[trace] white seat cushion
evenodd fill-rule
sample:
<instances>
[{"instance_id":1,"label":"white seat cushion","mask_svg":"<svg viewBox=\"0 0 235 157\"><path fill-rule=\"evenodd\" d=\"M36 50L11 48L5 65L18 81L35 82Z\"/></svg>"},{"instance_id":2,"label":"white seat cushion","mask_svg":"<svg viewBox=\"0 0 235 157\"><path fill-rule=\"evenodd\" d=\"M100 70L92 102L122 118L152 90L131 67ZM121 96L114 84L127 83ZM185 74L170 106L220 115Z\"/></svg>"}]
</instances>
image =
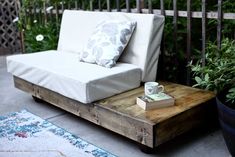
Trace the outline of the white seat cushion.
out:
<instances>
[{"instance_id":1,"label":"white seat cushion","mask_svg":"<svg viewBox=\"0 0 235 157\"><path fill-rule=\"evenodd\" d=\"M123 63L119 63L114 67L110 69L93 64L90 64L78 61L78 55L71 53L63 53L56 51L47 51L38 53L10 56L7 57L7 62L8 72L10 72L14 75L27 81L40 86L51 90L61 94L72 99L74 99L83 103L89 103L135 88L139 86L141 81L141 69L134 65Z\"/></svg>"}]
</instances>

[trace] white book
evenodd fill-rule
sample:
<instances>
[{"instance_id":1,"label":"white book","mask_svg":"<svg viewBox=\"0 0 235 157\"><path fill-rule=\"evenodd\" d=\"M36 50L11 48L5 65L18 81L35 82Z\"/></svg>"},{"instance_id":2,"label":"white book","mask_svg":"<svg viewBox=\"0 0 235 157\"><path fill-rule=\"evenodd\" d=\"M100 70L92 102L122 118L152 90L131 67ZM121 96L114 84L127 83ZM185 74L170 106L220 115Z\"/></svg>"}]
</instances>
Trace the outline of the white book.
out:
<instances>
[{"instance_id":1,"label":"white book","mask_svg":"<svg viewBox=\"0 0 235 157\"><path fill-rule=\"evenodd\" d=\"M136 101L139 106L145 110L147 110L159 108L173 106L175 102L175 99L171 96L167 94L163 93L158 93L160 94L156 94L145 96L141 96L136 98L138 99Z\"/></svg>"}]
</instances>

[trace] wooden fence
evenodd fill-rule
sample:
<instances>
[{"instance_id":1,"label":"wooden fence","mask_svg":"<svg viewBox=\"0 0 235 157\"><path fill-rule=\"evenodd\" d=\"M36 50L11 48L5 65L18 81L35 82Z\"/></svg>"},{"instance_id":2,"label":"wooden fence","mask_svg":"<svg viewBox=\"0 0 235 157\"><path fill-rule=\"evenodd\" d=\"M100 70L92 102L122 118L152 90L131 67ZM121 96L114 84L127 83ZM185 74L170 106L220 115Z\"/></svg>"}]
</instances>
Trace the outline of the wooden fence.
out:
<instances>
[{"instance_id":1,"label":"wooden fence","mask_svg":"<svg viewBox=\"0 0 235 157\"><path fill-rule=\"evenodd\" d=\"M17 29L17 19L19 11L19 2L15 0L0 0L0 55L4 55L9 54L16 53L20 51L21 51L20 35Z\"/></svg>"},{"instance_id":2,"label":"wooden fence","mask_svg":"<svg viewBox=\"0 0 235 157\"><path fill-rule=\"evenodd\" d=\"M52 16L55 16L56 21L59 25L61 15L64 9L84 10L88 9L94 11L121 12L142 13L159 14L163 15L167 17L173 17L173 23L174 51L177 55L178 51L178 44L177 39L179 35L178 30L178 18L186 18L187 22L187 28L185 28L187 31L187 43L186 41L187 48L185 54L186 63L192 60L192 21L195 17L195 19L201 19L201 40L198 41L201 42L201 57L203 65L205 64L205 54L207 34L206 33L207 29L206 25L208 19L217 19L217 41L218 49L220 49L222 36L221 37L222 26L222 22L224 19L229 20L235 20L235 13L223 13L222 8L223 0L218 0L218 6L217 11L211 12L207 12L207 0L201 0L201 11L191 11L192 0L187 0L187 11L178 10L181 8L177 8L177 0L173 0L173 6L172 10L165 10L164 0L159 0L160 4L160 8L153 8L152 0L134 0L136 8L131 8L129 4L134 2L130 0L114 0L80 0L66 1L66 2L62 0L60 3L53 4L53 9L49 10L47 9L51 5L50 1L44 2L40 10L37 7L37 1L31 1L32 6L28 10L28 14L34 17L38 14L42 14L44 17L44 21L46 22L51 19ZM186 75L187 80L186 84L190 84L190 69L188 68L186 69L187 73ZM168 42L164 40L166 36L163 36L162 49L162 53L165 54L165 43ZM111 3L115 3L116 8L111 7ZM160 59L164 61L164 57ZM165 76L161 77L164 79Z\"/></svg>"}]
</instances>

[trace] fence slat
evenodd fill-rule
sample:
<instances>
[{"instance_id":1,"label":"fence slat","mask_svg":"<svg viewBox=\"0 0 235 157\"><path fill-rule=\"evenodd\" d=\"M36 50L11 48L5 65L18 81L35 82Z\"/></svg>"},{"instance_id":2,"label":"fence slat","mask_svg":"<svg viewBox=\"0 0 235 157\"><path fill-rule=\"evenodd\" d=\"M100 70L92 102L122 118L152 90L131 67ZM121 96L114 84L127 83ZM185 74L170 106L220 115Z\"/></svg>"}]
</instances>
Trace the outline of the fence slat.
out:
<instances>
[{"instance_id":1,"label":"fence slat","mask_svg":"<svg viewBox=\"0 0 235 157\"><path fill-rule=\"evenodd\" d=\"M45 0L43 3L44 19L44 23L46 24L48 20L47 17L46 4Z\"/></svg>"},{"instance_id":2,"label":"fence slat","mask_svg":"<svg viewBox=\"0 0 235 157\"><path fill-rule=\"evenodd\" d=\"M187 0L187 15L188 13L187 20L187 65L190 62L191 58L191 30L192 24L191 9L191 0ZM190 85L190 77L191 79L190 75L191 71L189 66L187 69L187 79L186 81L187 85Z\"/></svg>"},{"instance_id":3,"label":"fence slat","mask_svg":"<svg viewBox=\"0 0 235 157\"><path fill-rule=\"evenodd\" d=\"M23 32L21 29L19 33L20 41L20 48L22 53L26 52L25 51L24 36ZM21 4L19 0L16 1L17 5L15 7L17 14L18 18L20 13Z\"/></svg>"},{"instance_id":4,"label":"fence slat","mask_svg":"<svg viewBox=\"0 0 235 157\"><path fill-rule=\"evenodd\" d=\"M116 0L116 7L118 12L122 11L121 10L120 5L120 0Z\"/></svg>"},{"instance_id":5,"label":"fence slat","mask_svg":"<svg viewBox=\"0 0 235 157\"><path fill-rule=\"evenodd\" d=\"M85 1L82 0L82 10L85 10Z\"/></svg>"},{"instance_id":6,"label":"fence slat","mask_svg":"<svg viewBox=\"0 0 235 157\"><path fill-rule=\"evenodd\" d=\"M152 0L148 0L148 13L152 14L153 12L152 4Z\"/></svg>"},{"instance_id":7,"label":"fence slat","mask_svg":"<svg viewBox=\"0 0 235 157\"><path fill-rule=\"evenodd\" d=\"M33 0L33 16L35 21L37 18L36 16L37 12L36 14L37 1Z\"/></svg>"},{"instance_id":8,"label":"fence slat","mask_svg":"<svg viewBox=\"0 0 235 157\"><path fill-rule=\"evenodd\" d=\"M59 3L61 4L61 9L63 13L64 11L64 0L63 0Z\"/></svg>"},{"instance_id":9,"label":"fence slat","mask_svg":"<svg viewBox=\"0 0 235 157\"><path fill-rule=\"evenodd\" d=\"M90 0L89 2L90 6L90 10L93 11L94 10L93 5L93 0Z\"/></svg>"},{"instance_id":10,"label":"fence slat","mask_svg":"<svg viewBox=\"0 0 235 157\"><path fill-rule=\"evenodd\" d=\"M110 0L105 1L107 2L107 11L110 12L111 12Z\"/></svg>"},{"instance_id":11,"label":"fence slat","mask_svg":"<svg viewBox=\"0 0 235 157\"><path fill-rule=\"evenodd\" d=\"M164 3L164 0L160 0L160 5L161 11L161 15L165 16L166 15Z\"/></svg>"},{"instance_id":12,"label":"fence slat","mask_svg":"<svg viewBox=\"0 0 235 157\"><path fill-rule=\"evenodd\" d=\"M174 14L173 19L174 31L173 35L174 33L173 37L174 35L174 39L177 39L178 35L177 37L178 25L177 26L178 17L178 11L177 4L177 0L173 0L173 6ZM174 52L177 54L178 49L177 40L174 40Z\"/></svg>"},{"instance_id":13,"label":"fence slat","mask_svg":"<svg viewBox=\"0 0 235 157\"><path fill-rule=\"evenodd\" d=\"M130 12L131 11L130 6L130 0L126 0L126 12Z\"/></svg>"},{"instance_id":14,"label":"fence slat","mask_svg":"<svg viewBox=\"0 0 235 157\"><path fill-rule=\"evenodd\" d=\"M98 0L98 3L99 11L103 11L102 10L101 0Z\"/></svg>"},{"instance_id":15,"label":"fence slat","mask_svg":"<svg viewBox=\"0 0 235 157\"><path fill-rule=\"evenodd\" d=\"M221 36L222 22L222 0L218 0L218 16L217 23L218 21L217 28L217 47L220 51L221 47Z\"/></svg>"},{"instance_id":16,"label":"fence slat","mask_svg":"<svg viewBox=\"0 0 235 157\"><path fill-rule=\"evenodd\" d=\"M31 23L32 20L33 15L32 17L33 13L32 9L33 11L32 6L32 1L29 1L29 13L28 11L29 16L28 16L30 20Z\"/></svg>"},{"instance_id":17,"label":"fence slat","mask_svg":"<svg viewBox=\"0 0 235 157\"><path fill-rule=\"evenodd\" d=\"M136 0L136 3L137 13L141 13L141 11L140 0Z\"/></svg>"},{"instance_id":18,"label":"fence slat","mask_svg":"<svg viewBox=\"0 0 235 157\"><path fill-rule=\"evenodd\" d=\"M56 20L56 26L58 31L59 27L59 15L58 2L56 2L55 5L55 10L56 16L55 14Z\"/></svg>"},{"instance_id":19,"label":"fence slat","mask_svg":"<svg viewBox=\"0 0 235 157\"><path fill-rule=\"evenodd\" d=\"M75 10L78 10L78 1L77 0L74 2L75 8Z\"/></svg>"},{"instance_id":20,"label":"fence slat","mask_svg":"<svg viewBox=\"0 0 235 157\"><path fill-rule=\"evenodd\" d=\"M165 49L165 35L164 31L162 35L161 48L161 53L160 57L159 55L160 59L159 61L161 62L160 66L163 67L159 69L161 69L160 74L161 72L161 79L165 80L166 79L166 75L164 65L166 65L166 61L164 60L166 60ZM161 15L165 16L165 13L164 0L160 0L160 3ZM153 13L153 10L152 11Z\"/></svg>"},{"instance_id":21,"label":"fence slat","mask_svg":"<svg viewBox=\"0 0 235 157\"><path fill-rule=\"evenodd\" d=\"M206 0L202 0L202 66L205 66L205 59L206 43L206 18L207 20L206 14L207 16L206 11Z\"/></svg>"},{"instance_id":22,"label":"fence slat","mask_svg":"<svg viewBox=\"0 0 235 157\"><path fill-rule=\"evenodd\" d=\"M48 10L49 12L49 17L51 21L52 19L52 9L54 8ZM51 4L52 4L50 0L48 0L48 7L53 7Z\"/></svg>"},{"instance_id":23,"label":"fence slat","mask_svg":"<svg viewBox=\"0 0 235 157\"><path fill-rule=\"evenodd\" d=\"M68 5L67 3L67 9L71 9L71 1L67 1Z\"/></svg>"},{"instance_id":24,"label":"fence slat","mask_svg":"<svg viewBox=\"0 0 235 157\"><path fill-rule=\"evenodd\" d=\"M39 9L36 9L36 11L38 14L38 21L39 23L43 23L43 15L41 7L42 9L43 7L41 3L38 3L38 5Z\"/></svg>"}]
</instances>

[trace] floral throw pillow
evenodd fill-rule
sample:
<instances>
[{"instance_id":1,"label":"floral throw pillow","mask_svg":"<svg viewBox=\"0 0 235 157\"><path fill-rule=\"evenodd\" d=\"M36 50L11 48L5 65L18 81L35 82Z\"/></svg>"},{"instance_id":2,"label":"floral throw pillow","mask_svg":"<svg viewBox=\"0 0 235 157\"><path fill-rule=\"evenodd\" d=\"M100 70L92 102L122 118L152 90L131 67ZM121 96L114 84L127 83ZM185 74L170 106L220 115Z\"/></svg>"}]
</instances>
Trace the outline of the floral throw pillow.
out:
<instances>
[{"instance_id":1,"label":"floral throw pillow","mask_svg":"<svg viewBox=\"0 0 235 157\"><path fill-rule=\"evenodd\" d=\"M80 61L97 64L101 66L103 66L109 68L113 67L125 48L129 41L134 30L136 26L136 22L118 21L103 21L103 22L97 25L95 30L91 37L89 38L88 42L80 56Z\"/></svg>"}]
</instances>

